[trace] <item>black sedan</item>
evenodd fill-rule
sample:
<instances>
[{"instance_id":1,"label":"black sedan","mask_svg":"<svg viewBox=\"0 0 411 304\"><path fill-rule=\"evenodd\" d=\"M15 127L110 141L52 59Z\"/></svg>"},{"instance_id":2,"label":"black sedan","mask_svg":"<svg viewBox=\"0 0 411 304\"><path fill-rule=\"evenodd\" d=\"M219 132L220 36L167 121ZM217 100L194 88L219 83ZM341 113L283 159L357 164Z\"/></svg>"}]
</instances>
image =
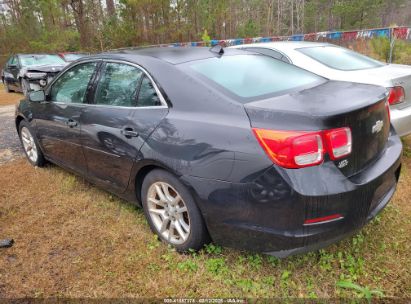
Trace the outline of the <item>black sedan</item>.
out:
<instances>
[{"instance_id":1,"label":"black sedan","mask_svg":"<svg viewBox=\"0 0 411 304\"><path fill-rule=\"evenodd\" d=\"M10 57L4 67L1 77L7 92L14 91L22 92L25 96L32 90L38 90L46 86L48 82L64 68L67 64L60 56L47 54L18 54Z\"/></svg>"},{"instance_id":2,"label":"black sedan","mask_svg":"<svg viewBox=\"0 0 411 304\"><path fill-rule=\"evenodd\" d=\"M42 166L47 160L83 176L119 196L142 206L151 228L165 242L180 250L198 249L211 240L219 244L282 256L322 247L356 231L385 207L395 191L400 172L401 142L390 124L385 88L368 85L330 81L294 66L262 55L217 47L210 50L206 48L157 48L125 51L94 56L77 61L69 66L42 91L32 92L27 101L20 102L16 114L16 126L29 161L36 166Z\"/></svg>"}]
</instances>

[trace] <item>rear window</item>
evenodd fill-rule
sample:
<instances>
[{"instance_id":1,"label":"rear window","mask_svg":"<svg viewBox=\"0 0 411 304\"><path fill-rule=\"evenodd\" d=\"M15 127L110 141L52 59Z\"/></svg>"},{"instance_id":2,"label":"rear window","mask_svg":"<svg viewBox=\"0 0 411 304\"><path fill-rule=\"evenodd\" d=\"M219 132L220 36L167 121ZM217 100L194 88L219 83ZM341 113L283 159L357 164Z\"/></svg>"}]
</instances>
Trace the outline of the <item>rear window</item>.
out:
<instances>
[{"instance_id":1,"label":"rear window","mask_svg":"<svg viewBox=\"0 0 411 304\"><path fill-rule=\"evenodd\" d=\"M313 86L325 81L325 79L312 73L276 59L267 56L259 55L248 55L224 56L217 58L215 57L197 61L186 63L191 70L207 79L224 91L239 97L240 101L244 102L282 94L292 90L308 86Z\"/></svg>"},{"instance_id":2,"label":"rear window","mask_svg":"<svg viewBox=\"0 0 411 304\"><path fill-rule=\"evenodd\" d=\"M345 48L329 46L321 46L319 47L309 47L296 49L300 52L306 55L323 64L335 69L342 70L359 70L379 67L385 65L378 61L371 58Z\"/></svg>"}]
</instances>

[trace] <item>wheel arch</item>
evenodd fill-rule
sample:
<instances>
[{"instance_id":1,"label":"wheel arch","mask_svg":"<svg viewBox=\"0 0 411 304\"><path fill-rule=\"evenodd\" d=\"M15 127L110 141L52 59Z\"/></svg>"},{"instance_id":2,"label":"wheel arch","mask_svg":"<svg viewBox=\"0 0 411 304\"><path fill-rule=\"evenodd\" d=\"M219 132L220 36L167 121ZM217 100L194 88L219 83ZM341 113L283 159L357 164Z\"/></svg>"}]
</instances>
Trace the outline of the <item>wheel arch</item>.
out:
<instances>
[{"instance_id":1,"label":"wheel arch","mask_svg":"<svg viewBox=\"0 0 411 304\"><path fill-rule=\"evenodd\" d=\"M20 130L19 129L20 123L24 120L26 119L21 115L18 115L15 119L15 123L17 132L19 135Z\"/></svg>"},{"instance_id":2,"label":"wheel arch","mask_svg":"<svg viewBox=\"0 0 411 304\"><path fill-rule=\"evenodd\" d=\"M141 199L141 189L144 179L147 175L147 174L156 169L159 169L164 170L179 177L181 175L177 173L173 170L167 166L161 163L151 160L146 160L144 164L138 167L138 168L134 174L134 180L135 194L138 201L141 205L142 200Z\"/></svg>"}]
</instances>

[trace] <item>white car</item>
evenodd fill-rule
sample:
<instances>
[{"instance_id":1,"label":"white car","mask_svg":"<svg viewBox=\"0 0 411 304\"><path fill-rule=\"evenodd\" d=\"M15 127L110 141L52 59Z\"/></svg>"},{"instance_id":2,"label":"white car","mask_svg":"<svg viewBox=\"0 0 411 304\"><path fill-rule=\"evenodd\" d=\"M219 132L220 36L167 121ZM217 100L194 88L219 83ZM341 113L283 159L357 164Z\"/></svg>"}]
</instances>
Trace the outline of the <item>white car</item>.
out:
<instances>
[{"instance_id":1,"label":"white car","mask_svg":"<svg viewBox=\"0 0 411 304\"><path fill-rule=\"evenodd\" d=\"M391 122L399 135L404 136L411 133L411 66L395 64L386 64L348 49L327 43L285 41L283 42L262 43L233 46L233 48L238 48L263 54L295 65L329 79L334 80L354 82L368 84L378 85L386 87L389 93L388 102L389 100L391 111Z\"/></svg>"}]
</instances>

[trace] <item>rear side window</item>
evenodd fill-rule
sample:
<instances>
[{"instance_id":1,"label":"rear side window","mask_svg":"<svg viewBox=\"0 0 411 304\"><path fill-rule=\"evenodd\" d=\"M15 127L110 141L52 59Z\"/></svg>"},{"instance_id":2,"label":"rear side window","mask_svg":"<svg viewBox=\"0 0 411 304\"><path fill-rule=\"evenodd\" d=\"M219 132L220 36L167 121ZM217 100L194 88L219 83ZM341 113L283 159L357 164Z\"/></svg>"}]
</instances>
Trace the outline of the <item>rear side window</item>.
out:
<instances>
[{"instance_id":1,"label":"rear side window","mask_svg":"<svg viewBox=\"0 0 411 304\"><path fill-rule=\"evenodd\" d=\"M270 96L271 95L279 95L289 91L308 86L312 86L325 81L325 79L319 76L297 67L269 57L260 55L248 55L224 56L217 58L215 57L187 63L190 69L215 84L224 91L235 95L240 102L245 102Z\"/></svg>"},{"instance_id":2,"label":"rear side window","mask_svg":"<svg viewBox=\"0 0 411 304\"><path fill-rule=\"evenodd\" d=\"M149 78L145 75L142 80L141 85L139 92L137 106L142 107L152 106L156 106L161 105L161 102L153 85Z\"/></svg>"},{"instance_id":3,"label":"rear side window","mask_svg":"<svg viewBox=\"0 0 411 304\"><path fill-rule=\"evenodd\" d=\"M139 83L143 73L140 69L130 65L118 63L107 63L104 70L101 78L98 84L95 96L95 103L102 105L120 106L131 107L136 105L136 99L138 92Z\"/></svg>"},{"instance_id":4,"label":"rear side window","mask_svg":"<svg viewBox=\"0 0 411 304\"><path fill-rule=\"evenodd\" d=\"M62 74L56 81L53 85L50 92L50 97L51 101L54 101L68 103L83 103L88 84L95 70L97 63L91 62L77 65Z\"/></svg>"},{"instance_id":5,"label":"rear side window","mask_svg":"<svg viewBox=\"0 0 411 304\"><path fill-rule=\"evenodd\" d=\"M329 67L340 70L359 70L380 67L384 65L384 64L376 60L345 48L340 47L328 46L322 46L318 47L312 47L300 48L296 50Z\"/></svg>"}]
</instances>

